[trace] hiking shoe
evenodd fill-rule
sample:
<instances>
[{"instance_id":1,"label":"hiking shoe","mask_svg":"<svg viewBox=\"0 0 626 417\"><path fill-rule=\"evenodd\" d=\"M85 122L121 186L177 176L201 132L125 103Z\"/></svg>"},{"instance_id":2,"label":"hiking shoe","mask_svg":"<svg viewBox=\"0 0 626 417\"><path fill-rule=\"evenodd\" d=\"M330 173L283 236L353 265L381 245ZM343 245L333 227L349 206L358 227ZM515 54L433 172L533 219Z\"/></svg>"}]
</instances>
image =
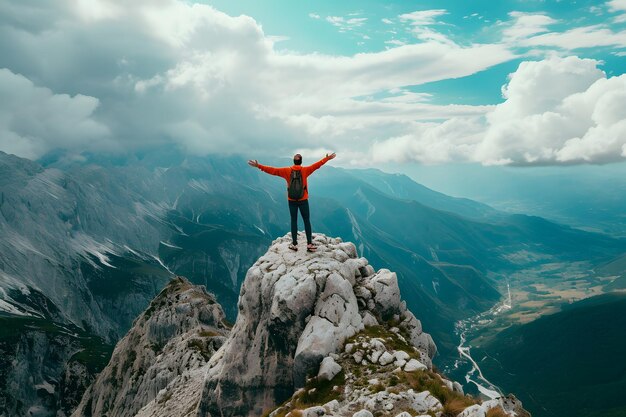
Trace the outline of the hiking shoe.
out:
<instances>
[{"instance_id":1,"label":"hiking shoe","mask_svg":"<svg viewBox=\"0 0 626 417\"><path fill-rule=\"evenodd\" d=\"M307 251L310 252L315 252L317 250L317 246L311 243L310 242L307 246Z\"/></svg>"},{"instance_id":2,"label":"hiking shoe","mask_svg":"<svg viewBox=\"0 0 626 417\"><path fill-rule=\"evenodd\" d=\"M298 250L297 245L296 245L292 243L292 244L289 245L288 248L294 251L297 251Z\"/></svg>"}]
</instances>

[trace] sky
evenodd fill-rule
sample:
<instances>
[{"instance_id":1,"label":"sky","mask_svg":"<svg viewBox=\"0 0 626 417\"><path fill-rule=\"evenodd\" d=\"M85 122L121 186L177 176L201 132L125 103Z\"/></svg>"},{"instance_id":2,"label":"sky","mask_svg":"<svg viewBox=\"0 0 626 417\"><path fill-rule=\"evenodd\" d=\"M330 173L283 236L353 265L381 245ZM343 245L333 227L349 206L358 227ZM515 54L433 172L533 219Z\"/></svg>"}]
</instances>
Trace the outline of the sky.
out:
<instances>
[{"instance_id":1,"label":"sky","mask_svg":"<svg viewBox=\"0 0 626 417\"><path fill-rule=\"evenodd\" d=\"M84 151L117 154L174 145L191 154L233 153L259 159L301 152L313 158L336 150L338 165L361 167L372 166L461 164L536 166L616 163L626 160L626 0L592 1L519 0L515 1L330 1L224 0L196 2L175 0L0 0L0 150L36 160L60 148L77 155Z\"/></svg>"}]
</instances>

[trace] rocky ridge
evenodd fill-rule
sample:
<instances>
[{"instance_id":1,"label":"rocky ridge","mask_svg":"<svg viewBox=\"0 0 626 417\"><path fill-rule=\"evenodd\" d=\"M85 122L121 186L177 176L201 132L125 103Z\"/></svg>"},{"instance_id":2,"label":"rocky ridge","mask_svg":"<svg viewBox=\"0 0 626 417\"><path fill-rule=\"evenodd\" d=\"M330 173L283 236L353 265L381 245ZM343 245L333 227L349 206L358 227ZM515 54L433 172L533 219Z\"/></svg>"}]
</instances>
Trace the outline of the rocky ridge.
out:
<instances>
[{"instance_id":1,"label":"rocky ridge","mask_svg":"<svg viewBox=\"0 0 626 417\"><path fill-rule=\"evenodd\" d=\"M179 393L180 403L185 403L184 398L191 397L188 402L195 405L188 412L194 411L200 395L203 376L203 368L213 354L223 343L229 331L222 308L202 286L195 286L183 277L176 277L170 282L135 321L132 328L117 345L108 364L85 393L72 417L97 416L117 417L141 415L150 415L150 404L154 402L158 404L160 412L166 412L165 404L171 395L166 388L172 384L189 388L185 393ZM195 390L186 383L189 381L200 381ZM184 416L183 411L176 409L175 415Z\"/></svg>"},{"instance_id":2,"label":"rocky ridge","mask_svg":"<svg viewBox=\"0 0 626 417\"><path fill-rule=\"evenodd\" d=\"M365 258L359 257L353 244L319 234L313 235L319 251L309 254L302 243L296 253L288 249L290 234L274 241L267 252L248 271L239 297L237 321L229 333L223 321L223 312L211 297L179 277L159 295L116 348L112 360L83 399L74 417L93 415L157 417L199 416L204 417L248 416L293 417L371 417L375 416L402 417L426 416L447 417L524 417L528 415L513 396L483 402L464 394L460 385L441 376L431 365L437 347L401 299L396 274L386 269L376 271ZM156 336L160 344L156 350L148 343Z\"/></svg>"},{"instance_id":3,"label":"rocky ridge","mask_svg":"<svg viewBox=\"0 0 626 417\"><path fill-rule=\"evenodd\" d=\"M329 355L340 352L347 339L382 320L396 319L411 341L422 364L428 368L437 349L430 336L422 331L421 324L401 300L396 275L385 268L376 272L366 259L357 257L356 249L353 244L318 234L313 238L318 247L317 253L308 253L303 244L296 253L288 249L290 235L275 240L267 252L249 269L240 293L238 318L225 344L211 360L198 413L199 416L258 416L289 398L295 390L305 385L307 375L316 374L322 360Z\"/></svg>"},{"instance_id":4,"label":"rocky ridge","mask_svg":"<svg viewBox=\"0 0 626 417\"><path fill-rule=\"evenodd\" d=\"M296 253L289 250L290 235L275 240L267 252L249 270L240 295L237 321L223 346L210 360L198 416L207 417L268 415L272 417L297 416L411 416L420 415L482 417L497 410L509 416L524 414L521 404L513 397L484 402L465 396L460 385L446 379L433 370L432 361L437 349L430 335L423 331L421 323L406 307L400 296L396 274L386 269L375 271L365 258L358 257L355 246L317 233L314 237L318 252L307 253L303 244Z\"/></svg>"}]
</instances>

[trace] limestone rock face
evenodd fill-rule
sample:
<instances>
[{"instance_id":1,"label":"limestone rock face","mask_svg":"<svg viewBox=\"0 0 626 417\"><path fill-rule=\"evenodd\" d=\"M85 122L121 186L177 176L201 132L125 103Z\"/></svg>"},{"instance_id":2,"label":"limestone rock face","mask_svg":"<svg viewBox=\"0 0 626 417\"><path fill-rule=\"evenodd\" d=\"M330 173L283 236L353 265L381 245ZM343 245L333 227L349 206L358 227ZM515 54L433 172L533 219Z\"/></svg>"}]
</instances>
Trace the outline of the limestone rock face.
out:
<instances>
[{"instance_id":1,"label":"limestone rock face","mask_svg":"<svg viewBox=\"0 0 626 417\"><path fill-rule=\"evenodd\" d=\"M529 417L518 400L511 396L483 402L464 395L460 385L443 377L433 369L431 360L436 351L433 341L401 299L395 274L385 268L377 271L363 258L358 258L353 244L315 234L318 252L307 253L303 244L297 253L287 249L292 239L288 235L274 241L268 251L248 271L238 302L239 316L230 332L222 309L202 287L193 286L184 278L177 277L155 298L148 309L135 321L131 330L118 344L109 363L89 388L72 417L181 417L300 416L304 417L443 416L451 401L464 406L462 417L483 417L494 408L500 408L508 417Z\"/></svg>"},{"instance_id":2,"label":"limestone rock face","mask_svg":"<svg viewBox=\"0 0 626 417\"><path fill-rule=\"evenodd\" d=\"M171 281L152 302L149 307L134 323L132 328L117 345L109 363L86 392L72 417L95 416L182 416L195 411L200 396L205 366L212 355L223 343L228 332L222 307L201 287L192 285L185 278L177 277ZM194 378L197 382L195 391L186 390L186 395L174 395L177 387L193 387Z\"/></svg>"},{"instance_id":3,"label":"limestone rock face","mask_svg":"<svg viewBox=\"0 0 626 417\"><path fill-rule=\"evenodd\" d=\"M396 274L385 269L375 272L366 259L357 257L355 245L316 233L313 240L318 246L317 252L309 253L302 244L296 253L287 248L291 240L289 235L275 240L267 252L249 270L240 292L237 321L223 346L210 360L198 415L203 417L258 416L292 396L293 392L305 384L307 377L317 375L321 363L324 358L342 351L346 340L370 325L378 324L378 320L394 320L417 347L421 363L430 368L436 348L430 336L422 331L421 324L401 301ZM396 359L387 353L382 360L390 364Z\"/></svg>"}]
</instances>

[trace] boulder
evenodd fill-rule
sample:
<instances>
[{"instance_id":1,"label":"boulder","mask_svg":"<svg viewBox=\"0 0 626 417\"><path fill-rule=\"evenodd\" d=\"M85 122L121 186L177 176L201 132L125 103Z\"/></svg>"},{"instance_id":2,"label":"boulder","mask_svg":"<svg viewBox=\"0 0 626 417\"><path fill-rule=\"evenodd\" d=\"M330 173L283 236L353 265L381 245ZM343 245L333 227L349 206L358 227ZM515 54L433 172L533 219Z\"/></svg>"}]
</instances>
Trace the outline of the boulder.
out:
<instances>
[{"instance_id":1,"label":"boulder","mask_svg":"<svg viewBox=\"0 0 626 417\"><path fill-rule=\"evenodd\" d=\"M406 364L403 369L407 372L413 372L415 371L427 369L427 367L416 359L410 359Z\"/></svg>"},{"instance_id":2,"label":"boulder","mask_svg":"<svg viewBox=\"0 0 626 417\"><path fill-rule=\"evenodd\" d=\"M333 358L329 356L322 360L318 374L318 379L328 381L332 380L335 376L341 372L342 368L339 364L337 364Z\"/></svg>"}]
</instances>

